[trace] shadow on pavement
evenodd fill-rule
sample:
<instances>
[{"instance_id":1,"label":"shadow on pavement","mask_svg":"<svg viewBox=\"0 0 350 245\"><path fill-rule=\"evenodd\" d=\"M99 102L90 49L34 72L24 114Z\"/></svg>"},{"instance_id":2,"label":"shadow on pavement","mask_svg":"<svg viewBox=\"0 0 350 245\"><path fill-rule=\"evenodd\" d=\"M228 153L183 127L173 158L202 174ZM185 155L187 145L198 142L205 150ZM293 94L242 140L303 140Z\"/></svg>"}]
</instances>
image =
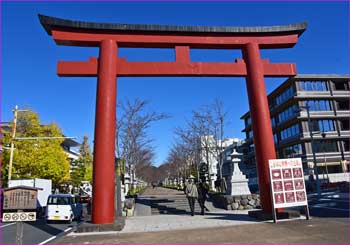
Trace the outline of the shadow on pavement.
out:
<instances>
[{"instance_id":1,"label":"shadow on pavement","mask_svg":"<svg viewBox=\"0 0 350 245\"><path fill-rule=\"evenodd\" d=\"M221 213L207 213L203 216L207 219L214 219L238 221L256 221L258 220L254 218L249 216L246 214L239 214Z\"/></svg>"},{"instance_id":2,"label":"shadow on pavement","mask_svg":"<svg viewBox=\"0 0 350 245\"><path fill-rule=\"evenodd\" d=\"M53 236L54 236L62 232L68 227L72 227L74 225L70 224L69 226L63 226L62 229L58 228L55 227L50 224L49 223L48 225L44 219L40 219L35 222L27 222L27 224L32 226L45 232Z\"/></svg>"}]
</instances>

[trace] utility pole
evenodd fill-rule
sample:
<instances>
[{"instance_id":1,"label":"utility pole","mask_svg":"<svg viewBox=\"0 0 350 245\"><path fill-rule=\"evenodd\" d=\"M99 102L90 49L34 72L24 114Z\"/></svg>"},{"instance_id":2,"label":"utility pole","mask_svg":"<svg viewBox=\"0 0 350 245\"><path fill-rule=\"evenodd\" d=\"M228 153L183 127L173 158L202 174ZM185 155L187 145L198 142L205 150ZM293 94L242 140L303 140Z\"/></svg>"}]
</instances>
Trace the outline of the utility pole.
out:
<instances>
[{"instance_id":1,"label":"utility pole","mask_svg":"<svg viewBox=\"0 0 350 245\"><path fill-rule=\"evenodd\" d=\"M12 132L11 142L10 151L9 169L8 176L8 180L11 180L12 167L13 163L14 145L14 142L16 134L17 117L18 113L19 112L24 112L29 110L19 110L17 105L16 104L14 111L13 109L14 117L13 124L14 124Z\"/></svg>"}]
</instances>

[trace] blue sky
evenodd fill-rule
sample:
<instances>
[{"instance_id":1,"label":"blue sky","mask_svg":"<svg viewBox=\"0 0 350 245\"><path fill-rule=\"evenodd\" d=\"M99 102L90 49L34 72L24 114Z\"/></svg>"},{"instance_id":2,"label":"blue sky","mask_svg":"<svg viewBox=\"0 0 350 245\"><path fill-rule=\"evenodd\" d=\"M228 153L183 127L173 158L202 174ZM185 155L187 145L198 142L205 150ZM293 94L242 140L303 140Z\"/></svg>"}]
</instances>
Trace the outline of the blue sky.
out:
<instances>
[{"instance_id":1,"label":"blue sky","mask_svg":"<svg viewBox=\"0 0 350 245\"><path fill-rule=\"evenodd\" d=\"M48 2L44 3L34 2L2 2L2 80L1 121L10 121L13 117L12 110L16 104L20 107L28 106L38 113L43 123L56 122L67 136L77 136L79 142L86 133L92 142L94 129L96 78L61 78L56 75L56 64L58 60L85 60L90 56L98 56L98 48L89 48L57 46L40 25L37 14L41 14L75 20L117 23L226 26L257 26L282 25L308 21L309 25L296 46L290 49L265 50L261 51L262 58L269 58L271 62L297 63L298 74L349 74L349 7L347 2L219 2L194 2L190 3L180 2L155 2L151 3L137 2L111 2L107 3L81 2ZM155 123L149 132L157 151L156 166L166 158L168 149L174 143L173 128L184 125L191 111L211 102L216 98L222 99L229 114L229 123L225 129L225 137L245 137L242 133L243 123L239 118L248 110L248 100L244 78L119 78L117 101L139 98L150 101L150 109L168 113L173 117L167 120ZM172 50L132 50L120 49L119 56L126 56L129 61L158 61L175 59ZM191 51L191 61L232 61L243 56L239 50ZM265 79L268 94L286 79L285 78Z\"/></svg>"}]
</instances>

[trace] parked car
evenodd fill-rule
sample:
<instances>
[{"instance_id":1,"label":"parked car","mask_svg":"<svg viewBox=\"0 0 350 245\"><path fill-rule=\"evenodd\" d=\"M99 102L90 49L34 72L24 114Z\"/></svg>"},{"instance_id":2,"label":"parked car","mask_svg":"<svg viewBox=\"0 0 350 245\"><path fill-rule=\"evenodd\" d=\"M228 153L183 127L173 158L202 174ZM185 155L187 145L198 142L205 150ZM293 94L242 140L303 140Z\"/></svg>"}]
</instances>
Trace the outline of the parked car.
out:
<instances>
[{"instance_id":1,"label":"parked car","mask_svg":"<svg viewBox=\"0 0 350 245\"><path fill-rule=\"evenodd\" d=\"M79 200L80 200L79 196L70 194L53 194L48 197L46 212L45 215L47 221L66 221L70 223L75 219L80 220L83 212L82 205Z\"/></svg>"}]
</instances>

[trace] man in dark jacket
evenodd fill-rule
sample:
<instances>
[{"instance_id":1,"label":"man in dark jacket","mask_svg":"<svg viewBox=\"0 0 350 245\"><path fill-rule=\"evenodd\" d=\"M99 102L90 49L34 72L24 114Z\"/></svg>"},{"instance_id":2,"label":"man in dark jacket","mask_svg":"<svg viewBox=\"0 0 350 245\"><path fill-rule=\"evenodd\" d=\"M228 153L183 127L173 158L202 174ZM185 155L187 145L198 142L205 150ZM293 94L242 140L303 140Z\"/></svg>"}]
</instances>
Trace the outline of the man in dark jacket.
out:
<instances>
[{"instance_id":1,"label":"man in dark jacket","mask_svg":"<svg viewBox=\"0 0 350 245\"><path fill-rule=\"evenodd\" d=\"M198 187L198 202L201 208L201 215L204 215L206 207L205 208L205 203L209 189L209 188L208 184L204 181L203 180L199 182Z\"/></svg>"}]
</instances>

